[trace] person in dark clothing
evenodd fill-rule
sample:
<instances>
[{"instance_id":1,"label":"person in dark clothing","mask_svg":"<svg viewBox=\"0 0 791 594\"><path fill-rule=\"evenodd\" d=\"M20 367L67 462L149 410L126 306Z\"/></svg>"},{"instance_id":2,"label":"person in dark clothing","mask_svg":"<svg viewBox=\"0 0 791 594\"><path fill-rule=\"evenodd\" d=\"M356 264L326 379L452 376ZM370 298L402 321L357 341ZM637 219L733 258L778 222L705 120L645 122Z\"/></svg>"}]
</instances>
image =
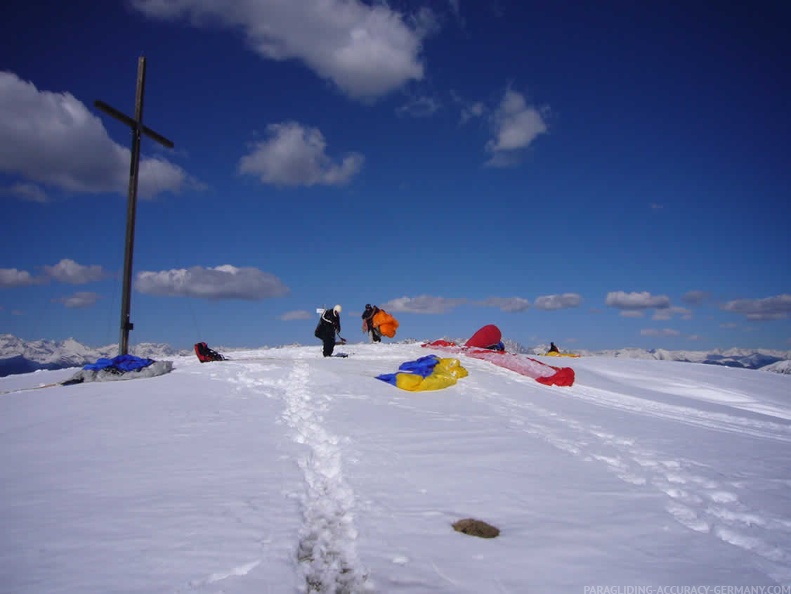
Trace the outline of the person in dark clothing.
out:
<instances>
[{"instance_id":1,"label":"person in dark clothing","mask_svg":"<svg viewBox=\"0 0 791 594\"><path fill-rule=\"evenodd\" d=\"M378 328L374 327L373 322L373 318L380 310L376 305L366 304L365 309L362 315L363 323L363 331L370 334L373 342L381 342L381 334Z\"/></svg>"},{"instance_id":2,"label":"person in dark clothing","mask_svg":"<svg viewBox=\"0 0 791 594\"><path fill-rule=\"evenodd\" d=\"M340 316L342 309L340 305L335 305L334 308L325 310L322 314L318 325L315 332L315 336L323 341L323 356L326 357L332 356L336 342L336 334L340 334L341 329ZM345 341L341 337L341 343Z\"/></svg>"},{"instance_id":3,"label":"person in dark clothing","mask_svg":"<svg viewBox=\"0 0 791 594\"><path fill-rule=\"evenodd\" d=\"M555 342L551 342L550 348L549 348L548 352L559 352L559 351L558 347L553 343Z\"/></svg>"}]
</instances>

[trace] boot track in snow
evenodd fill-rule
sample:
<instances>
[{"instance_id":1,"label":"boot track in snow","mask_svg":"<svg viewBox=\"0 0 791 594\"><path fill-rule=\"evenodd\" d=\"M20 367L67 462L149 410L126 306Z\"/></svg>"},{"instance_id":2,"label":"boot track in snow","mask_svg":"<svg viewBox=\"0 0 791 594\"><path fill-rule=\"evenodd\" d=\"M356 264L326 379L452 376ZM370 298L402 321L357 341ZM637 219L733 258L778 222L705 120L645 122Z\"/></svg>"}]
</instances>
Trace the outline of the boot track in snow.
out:
<instances>
[{"instance_id":1,"label":"boot track in snow","mask_svg":"<svg viewBox=\"0 0 791 594\"><path fill-rule=\"evenodd\" d=\"M294 440L308 449L298 463L305 476L306 492L303 498L303 523L300 531L297 555L300 571L305 581L306 592L341 594L352 594L369 590L368 573L359 561L356 551L357 530L354 525L354 492L344 480L342 472L342 460L338 437L330 434L323 426L321 414L332 400L331 396L312 394L309 387L309 369L307 363L297 360L286 383L284 420L294 431Z\"/></svg>"}]
</instances>

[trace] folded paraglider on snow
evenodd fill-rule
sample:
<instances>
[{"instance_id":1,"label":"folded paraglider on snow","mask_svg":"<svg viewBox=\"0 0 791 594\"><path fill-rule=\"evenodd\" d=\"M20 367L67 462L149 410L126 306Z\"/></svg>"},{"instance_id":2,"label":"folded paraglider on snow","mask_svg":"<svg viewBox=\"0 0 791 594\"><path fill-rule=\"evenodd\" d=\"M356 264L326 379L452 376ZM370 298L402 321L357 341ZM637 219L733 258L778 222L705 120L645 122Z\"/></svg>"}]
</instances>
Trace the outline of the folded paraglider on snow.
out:
<instances>
[{"instance_id":1,"label":"folded paraglider on snow","mask_svg":"<svg viewBox=\"0 0 791 594\"><path fill-rule=\"evenodd\" d=\"M68 380L64 381L61 385L71 385L85 382L125 380L159 376L170 372L173 368L173 361L156 361L127 354L111 358L99 358L95 363L86 365Z\"/></svg>"},{"instance_id":2,"label":"folded paraglider on snow","mask_svg":"<svg viewBox=\"0 0 791 594\"><path fill-rule=\"evenodd\" d=\"M468 371L461 365L459 360L454 358L441 358L436 355L429 355L415 360L402 363L399 367L400 372L379 375L377 378L404 390L411 391L425 391L442 389L454 385L458 379L468 376Z\"/></svg>"}]
</instances>

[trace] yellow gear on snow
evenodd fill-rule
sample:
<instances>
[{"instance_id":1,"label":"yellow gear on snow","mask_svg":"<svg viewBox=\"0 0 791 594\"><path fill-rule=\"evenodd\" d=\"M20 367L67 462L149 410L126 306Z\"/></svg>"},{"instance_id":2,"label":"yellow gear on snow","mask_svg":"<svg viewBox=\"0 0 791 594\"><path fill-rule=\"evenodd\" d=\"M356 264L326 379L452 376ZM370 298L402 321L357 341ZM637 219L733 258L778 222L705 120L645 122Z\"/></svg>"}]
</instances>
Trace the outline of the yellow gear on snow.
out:
<instances>
[{"instance_id":1,"label":"yellow gear on snow","mask_svg":"<svg viewBox=\"0 0 791 594\"><path fill-rule=\"evenodd\" d=\"M424 378L420 374L404 373L399 373L396 378L396 386L401 389L409 391L422 391L437 390L445 388L455 384L457 380L468 376L468 371L460 363L459 359L451 358L442 358L437 362L432 373Z\"/></svg>"}]
</instances>

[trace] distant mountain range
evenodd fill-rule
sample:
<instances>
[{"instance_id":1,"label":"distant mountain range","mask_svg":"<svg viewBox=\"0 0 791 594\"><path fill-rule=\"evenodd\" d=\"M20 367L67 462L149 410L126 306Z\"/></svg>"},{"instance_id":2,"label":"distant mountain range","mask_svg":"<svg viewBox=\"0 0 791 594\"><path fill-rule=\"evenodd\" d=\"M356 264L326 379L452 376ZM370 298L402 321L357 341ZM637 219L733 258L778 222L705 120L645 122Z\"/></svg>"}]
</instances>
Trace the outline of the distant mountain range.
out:
<instances>
[{"instance_id":1,"label":"distant mountain range","mask_svg":"<svg viewBox=\"0 0 791 594\"><path fill-rule=\"evenodd\" d=\"M89 363L94 363L101 357L112 358L118 354L118 344L97 348L86 347L72 338L62 341L39 340L28 342L9 334L0 334L0 377L23 373L27 373L41 369L50 370L84 366ZM157 360L189 353L191 351L178 351L165 344L144 343L130 347L130 354Z\"/></svg>"},{"instance_id":2,"label":"distant mountain range","mask_svg":"<svg viewBox=\"0 0 791 594\"><path fill-rule=\"evenodd\" d=\"M619 357L637 359L650 359L698 363L775 372L785 374L791 374L791 351L786 351L763 349L754 350L733 348L724 350L719 348L712 351L672 351L661 349L655 349L647 350L635 348L625 348L613 350L593 351L580 350L575 352L583 356ZM528 348L527 353L536 354L546 354L546 347L538 348Z\"/></svg>"},{"instance_id":3,"label":"distant mountain range","mask_svg":"<svg viewBox=\"0 0 791 594\"><path fill-rule=\"evenodd\" d=\"M0 377L45 369L49 370L83 366L103 357L112 358L118 354L118 344L98 348L87 347L72 339L61 341L40 340L28 342L9 334L0 334ZM671 351L660 349L647 350L634 348L624 348L615 350L593 351L580 350L576 352L582 356L597 356L663 360L699 363L774 372L784 374L791 374L791 351L735 349L707 351ZM142 343L130 347L130 354L157 360L190 354L192 350L176 350L166 344ZM537 355L546 354L548 345L525 347L516 342L505 340L506 351ZM232 350L219 347L220 353Z\"/></svg>"}]
</instances>

